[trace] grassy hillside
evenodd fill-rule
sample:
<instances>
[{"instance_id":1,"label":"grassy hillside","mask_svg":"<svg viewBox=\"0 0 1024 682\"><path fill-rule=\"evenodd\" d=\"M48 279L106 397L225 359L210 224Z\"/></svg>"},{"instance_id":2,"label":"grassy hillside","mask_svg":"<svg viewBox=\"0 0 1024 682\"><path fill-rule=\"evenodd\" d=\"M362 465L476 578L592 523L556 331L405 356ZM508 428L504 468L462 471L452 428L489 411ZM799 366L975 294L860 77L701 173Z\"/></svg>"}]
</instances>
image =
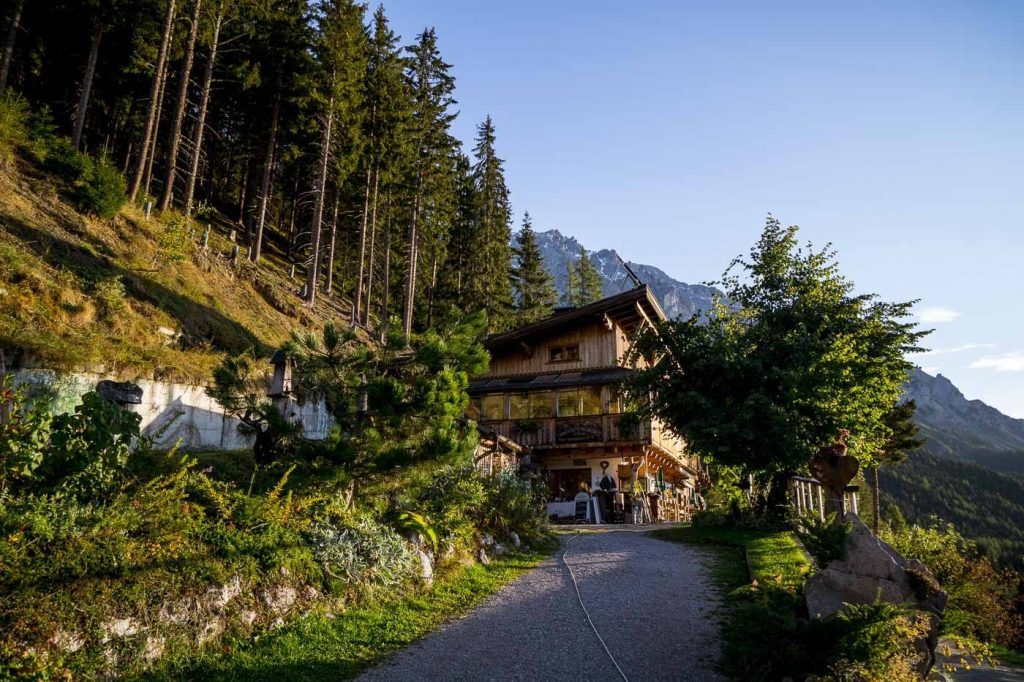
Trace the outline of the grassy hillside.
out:
<instances>
[{"instance_id":1,"label":"grassy hillside","mask_svg":"<svg viewBox=\"0 0 1024 682\"><path fill-rule=\"evenodd\" d=\"M0 345L9 366L13 362L52 367L101 370L123 376L203 381L224 352L268 349L281 343L296 326L314 326L328 318L347 318L348 306L344 300L323 296L314 310L304 307L297 292L302 283L288 278L285 263L272 249L258 268L246 262L243 251L237 265L231 265L230 225L217 218L188 222L176 212L147 221L141 211L130 205L110 221L79 214L60 194L60 182L22 158L0 170ZM208 225L211 229L206 249L201 244Z\"/></svg>"},{"instance_id":2,"label":"grassy hillside","mask_svg":"<svg viewBox=\"0 0 1024 682\"><path fill-rule=\"evenodd\" d=\"M942 458L927 454L915 453L899 466L880 470L880 483L884 499L895 501L908 520L914 523L925 523L931 515L953 523L966 536L978 542L992 560L999 564L1024 568L1024 477L997 472L974 464Z\"/></svg>"}]
</instances>

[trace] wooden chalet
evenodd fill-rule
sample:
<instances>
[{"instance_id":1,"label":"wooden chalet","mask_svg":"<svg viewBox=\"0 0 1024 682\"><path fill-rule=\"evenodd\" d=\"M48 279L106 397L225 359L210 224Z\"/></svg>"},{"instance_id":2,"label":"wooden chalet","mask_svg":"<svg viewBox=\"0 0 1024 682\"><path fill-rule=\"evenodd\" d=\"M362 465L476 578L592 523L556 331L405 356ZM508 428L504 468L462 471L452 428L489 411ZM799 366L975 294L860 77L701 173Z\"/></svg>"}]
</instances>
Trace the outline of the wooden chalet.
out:
<instances>
[{"instance_id":1,"label":"wooden chalet","mask_svg":"<svg viewBox=\"0 0 1024 682\"><path fill-rule=\"evenodd\" d=\"M492 357L488 372L473 379L470 385L471 406L468 416L478 422L480 429L520 445L545 475L550 487L549 515L555 518L573 518L577 494L594 492L614 486L614 492L601 494L608 504L587 515L592 520L604 520L622 504L626 517L643 497L655 517L668 518L687 514L697 475L697 462L686 453L685 445L654 420L642 420L627 412L618 385L633 371L626 358L635 334L654 320L665 320L664 312L647 286L640 287L578 308L556 310L552 316L520 328L486 338L485 344Z\"/></svg>"}]
</instances>

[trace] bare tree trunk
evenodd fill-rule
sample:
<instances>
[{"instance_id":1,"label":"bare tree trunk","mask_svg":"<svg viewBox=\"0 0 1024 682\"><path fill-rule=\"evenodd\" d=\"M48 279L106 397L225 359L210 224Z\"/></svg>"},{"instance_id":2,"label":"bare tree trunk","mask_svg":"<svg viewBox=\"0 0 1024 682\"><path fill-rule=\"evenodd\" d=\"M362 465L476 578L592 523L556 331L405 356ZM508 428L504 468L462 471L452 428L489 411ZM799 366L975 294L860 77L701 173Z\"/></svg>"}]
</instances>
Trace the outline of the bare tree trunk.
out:
<instances>
[{"instance_id":1,"label":"bare tree trunk","mask_svg":"<svg viewBox=\"0 0 1024 682\"><path fill-rule=\"evenodd\" d=\"M210 46L210 54L205 70L201 99L193 141L193 153L192 162L187 179L183 201L186 215L191 215L195 184L199 168L202 148L205 123L212 86L215 64L219 43L219 38L224 16L226 10L222 6L215 18Z\"/></svg>"},{"instance_id":2,"label":"bare tree trunk","mask_svg":"<svg viewBox=\"0 0 1024 682\"><path fill-rule=\"evenodd\" d=\"M250 260L255 263L259 261L262 249L263 234L266 221L267 205L270 192L270 183L274 161L276 138L279 120L281 96L279 91L272 112L271 126L263 168L263 172L255 238L252 250L250 254Z\"/></svg>"},{"instance_id":3,"label":"bare tree trunk","mask_svg":"<svg viewBox=\"0 0 1024 682\"><path fill-rule=\"evenodd\" d=\"M159 142L159 130L162 117L162 107L165 96L167 82L170 70L169 65L165 65L164 72L159 86L152 139L152 143L149 148L145 172L143 195L149 197L153 173L154 163L157 153Z\"/></svg>"},{"instance_id":4,"label":"bare tree trunk","mask_svg":"<svg viewBox=\"0 0 1024 682\"><path fill-rule=\"evenodd\" d=\"M97 63L100 43L103 33L103 26L97 21L91 34L90 49L85 70L83 76L79 100L77 105L72 137L72 145L75 150L80 150L82 137L88 104Z\"/></svg>"},{"instance_id":5,"label":"bare tree trunk","mask_svg":"<svg viewBox=\"0 0 1024 682\"><path fill-rule=\"evenodd\" d=\"M333 95L329 101L326 121L324 125L317 193L311 232L311 249L309 265L306 280L305 300L311 307L315 300L318 271L318 263L321 226L323 218L332 133L334 106L334 100Z\"/></svg>"},{"instance_id":6,"label":"bare tree trunk","mask_svg":"<svg viewBox=\"0 0 1024 682\"><path fill-rule=\"evenodd\" d=\"M402 320L404 335L408 338L411 334L411 330L414 307L414 300L416 288L416 275L418 255L419 224L421 197L423 185L422 170L417 176L417 185L409 230L408 247L408 258L405 287L405 295Z\"/></svg>"},{"instance_id":7,"label":"bare tree trunk","mask_svg":"<svg viewBox=\"0 0 1024 682\"><path fill-rule=\"evenodd\" d=\"M20 28L20 21L24 5L24 0L17 0L3 49L3 55L0 61L0 95L5 92L15 45L17 34Z\"/></svg>"},{"instance_id":8,"label":"bare tree trunk","mask_svg":"<svg viewBox=\"0 0 1024 682\"><path fill-rule=\"evenodd\" d=\"M389 323L390 268L391 252L391 221L392 217L391 204L391 198L389 193L387 204L388 216L385 229L385 259L383 281L383 289L380 324L382 333L381 338L382 342Z\"/></svg>"},{"instance_id":9,"label":"bare tree trunk","mask_svg":"<svg viewBox=\"0 0 1024 682\"><path fill-rule=\"evenodd\" d=\"M880 509L880 501L879 497L880 491L878 465L872 468L872 480L871 484L872 492L872 526L873 532L877 535L879 531Z\"/></svg>"},{"instance_id":10,"label":"bare tree trunk","mask_svg":"<svg viewBox=\"0 0 1024 682\"><path fill-rule=\"evenodd\" d=\"M291 259L293 254L294 248L296 221L298 206L299 175L296 171L296 177L292 194L291 195L292 200L290 209L290 213L288 235L286 250L286 258Z\"/></svg>"},{"instance_id":11,"label":"bare tree trunk","mask_svg":"<svg viewBox=\"0 0 1024 682\"><path fill-rule=\"evenodd\" d=\"M168 0L168 7L152 85L151 84L150 99L140 150L140 157L136 172L133 178L129 193L130 200L134 202L137 197L146 169L151 139L155 134L155 129L158 101L162 98L161 89L161 83L165 73L168 51L173 29L176 0Z\"/></svg>"},{"instance_id":12,"label":"bare tree trunk","mask_svg":"<svg viewBox=\"0 0 1024 682\"><path fill-rule=\"evenodd\" d=\"M365 259L367 238L371 177L371 165L367 165L364 193L364 206L362 214L362 222L360 235L359 256L357 270L356 287L352 315L352 322L356 324L361 318L362 312L361 307L364 293L365 267Z\"/></svg>"},{"instance_id":13,"label":"bare tree trunk","mask_svg":"<svg viewBox=\"0 0 1024 682\"><path fill-rule=\"evenodd\" d=\"M374 182L373 195L371 205L371 218L369 231L370 239L368 258L367 286L366 287L366 305L364 309L364 318L363 322L365 326L369 326L370 315L372 303L373 282L376 239L376 232L378 196L380 174L379 163L374 172Z\"/></svg>"},{"instance_id":14,"label":"bare tree trunk","mask_svg":"<svg viewBox=\"0 0 1024 682\"><path fill-rule=\"evenodd\" d=\"M430 328L433 323L433 312L437 280L438 266L438 259L436 249L432 255L431 279L430 288L428 296L427 317L427 327Z\"/></svg>"},{"instance_id":15,"label":"bare tree trunk","mask_svg":"<svg viewBox=\"0 0 1024 682\"><path fill-rule=\"evenodd\" d=\"M336 191L330 230L330 239L327 258L326 259L326 275L325 290L328 294L332 294L335 257L336 234L340 201L340 191Z\"/></svg>"},{"instance_id":16,"label":"bare tree trunk","mask_svg":"<svg viewBox=\"0 0 1024 682\"><path fill-rule=\"evenodd\" d=\"M170 134L170 147L168 155L168 165L159 206L160 211L168 210L174 195L174 184L177 172L177 159L181 138L181 133L187 102L196 41L200 22L201 0L194 0L190 31L185 51L177 103L177 107Z\"/></svg>"}]
</instances>

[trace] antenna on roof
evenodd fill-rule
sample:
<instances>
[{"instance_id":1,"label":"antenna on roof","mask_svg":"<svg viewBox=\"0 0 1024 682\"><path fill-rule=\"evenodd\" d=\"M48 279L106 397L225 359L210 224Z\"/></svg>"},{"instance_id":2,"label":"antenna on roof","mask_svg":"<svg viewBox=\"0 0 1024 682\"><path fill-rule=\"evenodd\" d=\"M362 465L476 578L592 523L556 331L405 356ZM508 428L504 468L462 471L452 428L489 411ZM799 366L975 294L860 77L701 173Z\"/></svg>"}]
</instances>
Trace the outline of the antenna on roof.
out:
<instances>
[{"instance_id":1,"label":"antenna on roof","mask_svg":"<svg viewBox=\"0 0 1024 682\"><path fill-rule=\"evenodd\" d=\"M621 257L617 251L614 251L615 254L619 262L625 270L629 278L633 280L635 287L639 287L645 285L636 274L630 267Z\"/></svg>"}]
</instances>

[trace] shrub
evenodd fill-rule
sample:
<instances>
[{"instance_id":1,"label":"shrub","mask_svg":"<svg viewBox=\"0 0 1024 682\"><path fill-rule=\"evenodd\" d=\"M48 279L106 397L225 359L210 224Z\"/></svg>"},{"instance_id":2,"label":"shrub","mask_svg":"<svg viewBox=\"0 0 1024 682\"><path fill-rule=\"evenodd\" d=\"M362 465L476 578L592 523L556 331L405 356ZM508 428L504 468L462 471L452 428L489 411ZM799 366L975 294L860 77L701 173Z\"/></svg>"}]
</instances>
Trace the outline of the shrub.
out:
<instances>
[{"instance_id":1,"label":"shrub","mask_svg":"<svg viewBox=\"0 0 1024 682\"><path fill-rule=\"evenodd\" d=\"M472 520L479 518L487 497L484 481L471 465L452 465L440 469L415 493L416 507L423 510L433 523L442 544L452 548L471 545L477 530Z\"/></svg>"},{"instance_id":2,"label":"shrub","mask_svg":"<svg viewBox=\"0 0 1024 682\"><path fill-rule=\"evenodd\" d=\"M99 304L101 314L107 322L116 323L119 317L127 310L128 306L125 286L119 277L110 277L99 282L95 285L93 294Z\"/></svg>"},{"instance_id":3,"label":"shrub","mask_svg":"<svg viewBox=\"0 0 1024 682\"><path fill-rule=\"evenodd\" d=\"M844 558L846 539L852 527L851 523L836 524L834 513L822 521L815 515L804 515L795 519L794 531L812 557L819 568L825 568L833 561Z\"/></svg>"},{"instance_id":4,"label":"shrub","mask_svg":"<svg viewBox=\"0 0 1024 682\"><path fill-rule=\"evenodd\" d=\"M350 585L363 586L371 585L394 586L413 578L416 574L417 559L409 544L393 530L366 516L347 526L340 526L326 520L317 521L311 528L310 537L315 558L327 575Z\"/></svg>"},{"instance_id":5,"label":"shrub","mask_svg":"<svg viewBox=\"0 0 1024 682\"><path fill-rule=\"evenodd\" d=\"M962 537L953 525L936 520L929 526L892 526L882 531L881 537L905 556L919 560L929 569L949 596L942 627L947 632L1014 647L1024 646L1024 619L1021 608L1022 577L1010 570L998 571L986 558L982 557L976 545Z\"/></svg>"},{"instance_id":6,"label":"shrub","mask_svg":"<svg viewBox=\"0 0 1024 682\"><path fill-rule=\"evenodd\" d=\"M920 678L915 669L923 662L924 652L916 649L915 643L927 634L929 628L928 615L883 602L868 605L846 605L837 615L835 621L837 639L832 655L833 661L830 671L837 681L848 681L874 680L890 682L914 682Z\"/></svg>"},{"instance_id":7,"label":"shrub","mask_svg":"<svg viewBox=\"0 0 1024 682\"><path fill-rule=\"evenodd\" d=\"M0 378L0 495L11 485L31 480L42 461L44 451L49 439L52 417L47 405L41 401L29 406L26 400L25 386L13 386L13 376L8 374Z\"/></svg>"},{"instance_id":8,"label":"shrub","mask_svg":"<svg viewBox=\"0 0 1024 682\"><path fill-rule=\"evenodd\" d=\"M7 93L0 97L0 167L7 168L11 166L18 151L28 144L29 138L30 109L25 99L15 94Z\"/></svg>"},{"instance_id":9,"label":"shrub","mask_svg":"<svg viewBox=\"0 0 1024 682\"><path fill-rule=\"evenodd\" d=\"M45 145L44 162L44 167L67 185L72 186L85 176L91 162L90 157L77 151L73 148L69 139L62 137L54 137Z\"/></svg>"},{"instance_id":10,"label":"shrub","mask_svg":"<svg viewBox=\"0 0 1024 682\"><path fill-rule=\"evenodd\" d=\"M501 472L492 477L484 479L486 496L481 512L481 529L491 533L500 538L509 538L513 532L524 539L538 540L548 535L548 520L543 506L545 490L543 486L537 485L510 472Z\"/></svg>"},{"instance_id":11,"label":"shrub","mask_svg":"<svg viewBox=\"0 0 1024 682\"><path fill-rule=\"evenodd\" d=\"M80 209L106 219L112 218L118 214L127 201L127 186L122 174L105 159L90 159L86 157L89 161L85 164L85 169L72 193L72 198Z\"/></svg>"}]
</instances>

